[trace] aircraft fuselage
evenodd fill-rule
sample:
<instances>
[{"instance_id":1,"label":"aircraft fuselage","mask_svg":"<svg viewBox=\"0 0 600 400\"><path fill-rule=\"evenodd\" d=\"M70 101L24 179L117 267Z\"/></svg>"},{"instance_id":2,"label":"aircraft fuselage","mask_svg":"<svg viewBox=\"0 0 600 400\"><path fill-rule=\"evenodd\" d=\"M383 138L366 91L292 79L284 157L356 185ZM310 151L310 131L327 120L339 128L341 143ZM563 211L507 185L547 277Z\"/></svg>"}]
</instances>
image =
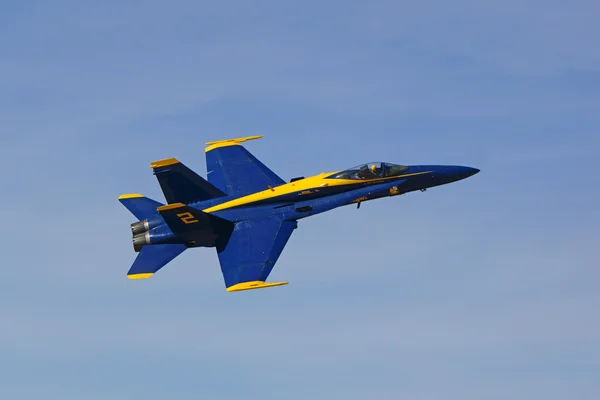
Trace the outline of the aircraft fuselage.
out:
<instances>
[{"instance_id":1,"label":"aircraft fuselage","mask_svg":"<svg viewBox=\"0 0 600 400\"><path fill-rule=\"evenodd\" d=\"M270 217L276 215L285 220L299 220L343 206L361 203L385 197L394 196L455 182L476 174L479 170L471 167L435 165L410 166L403 174L397 176L356 181L331 179L327 178L336 173L324 173L301 179L260 192L236 198L227 197L189 204L190 206L233 222ZM149 220L152 243L181 243L169 228L161 216L159 214ZM200 247L214 247L214 242L210 242Z\"/></svg>"}]
</instances>

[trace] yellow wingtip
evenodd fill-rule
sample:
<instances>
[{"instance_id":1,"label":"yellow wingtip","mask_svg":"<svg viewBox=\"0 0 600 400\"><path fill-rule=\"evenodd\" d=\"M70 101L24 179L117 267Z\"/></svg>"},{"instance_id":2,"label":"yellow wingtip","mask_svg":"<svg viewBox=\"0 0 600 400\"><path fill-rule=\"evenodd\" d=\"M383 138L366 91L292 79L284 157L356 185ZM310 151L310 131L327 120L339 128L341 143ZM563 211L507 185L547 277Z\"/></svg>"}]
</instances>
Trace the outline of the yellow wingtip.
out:
<instances>
[{"instance_id":1,"label":"yellow wingtip","mask_svg":"<svg viewBox=\"0 0 600 400\"><path fill-rule=\"evenodd\" d=\"M140 198L145 197L141 194L123 194L118 197L119 200L123 199L136 198Z\"/></svg>"},{"instance_id":2,"label":"yellow wingtip","mask_svg":"<svg viewBox=\"0 0 600 400\"><path fill-rule=\"evenodd\" d=\"M135 274L127 275L128 278L132 280L146 279L151 277L154 274L152 273L142 273L140 274Z\"/></svg>"},{"instance_id":3,"label":"yellow wingtip","mask_svg":"<svg viewBox=\"0 0 600 400\"><path fill-rule=\"evenodd\" d=\"M233 292L240 291L257 289L277 286L286 285L290 282L275 282L253 281L245 282L234 285L226 288L226 292Z\"/></svg>"},{"instance_id":4,"label":"yellow wingtip","mask_svg":"<svg viewBox=\"0 0 600 400\"><path fill-rule=\"evenodd\" d=\"M256 135L254 136L250 136L238 138L227 139L207 142L206 141L206 145L210 146L205 149L205 152L208 152L216 148L237 145L250 140L254 140L262 138L264 136Z\"/></svg>"}]
</instances>

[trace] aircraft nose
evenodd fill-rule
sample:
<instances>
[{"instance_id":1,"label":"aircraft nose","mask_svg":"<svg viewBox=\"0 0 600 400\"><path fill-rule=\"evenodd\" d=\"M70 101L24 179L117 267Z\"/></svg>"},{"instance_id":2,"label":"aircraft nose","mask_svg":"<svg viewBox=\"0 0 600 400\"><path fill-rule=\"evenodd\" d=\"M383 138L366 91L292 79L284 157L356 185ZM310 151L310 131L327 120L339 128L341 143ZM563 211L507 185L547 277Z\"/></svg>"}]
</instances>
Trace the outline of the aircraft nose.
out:
<instances>
[{"instance_id":1,"label":"aircraft nose","mask_svg":"<svg viewBox=\"0 0 600 400\"><path fill-rule=\"evenodd\" d=\"M441 181L444 181L444 183L449 183L458 181L470 177L481 171L479 169L465 166L443 166L439 172L439 177Z\"/></svg>"},{"instance_id":2,"label":"aircraft nose","mask_svg":"<svg viewBox=\"0 0 600 400\"><path fill-rule=\"evenodd\" d=\"M460 179L464 179L474 175L481 171L480 170L476 168L468 167L459 167L457 168L458 170L457 174L459 178Z\"/></svg>"}]
</instances>

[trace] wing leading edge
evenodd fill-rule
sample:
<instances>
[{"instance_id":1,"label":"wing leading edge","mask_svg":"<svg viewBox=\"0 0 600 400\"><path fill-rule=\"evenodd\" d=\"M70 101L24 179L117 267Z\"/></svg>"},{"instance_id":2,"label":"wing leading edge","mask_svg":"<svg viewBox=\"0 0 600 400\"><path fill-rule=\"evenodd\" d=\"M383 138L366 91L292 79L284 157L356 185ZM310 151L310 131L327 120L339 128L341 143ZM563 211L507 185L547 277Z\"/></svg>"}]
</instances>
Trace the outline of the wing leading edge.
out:
<instances>
[{"instance_id":1,"label":"wing leading edge","mask_svg":"<svg viewBox=\"0 0 600 400\"><path fill-rule=\"evenodd\" d=\"M242 138L230 139L205 143L210 146L206 148L206 162L209 182L230 196L242 196L260 191L266 190L269 186L274 187L287 183L267 167L240 144L246 141L261 138L261 135Z\"/></svg>"},{"instance_id":2,"label":"wing leading edge","mask_svg":"<svg viewBox=\"0 0 600 400\"><path fill-rule=\"evenodd\" d=\"M226 288L228 292L275 286L288 284L285 282L265 282L287 243L292 233L297 227L297 222L284 220L274 217L238 222L224 247L217 249Z\"/></svg>"}]
</instances>

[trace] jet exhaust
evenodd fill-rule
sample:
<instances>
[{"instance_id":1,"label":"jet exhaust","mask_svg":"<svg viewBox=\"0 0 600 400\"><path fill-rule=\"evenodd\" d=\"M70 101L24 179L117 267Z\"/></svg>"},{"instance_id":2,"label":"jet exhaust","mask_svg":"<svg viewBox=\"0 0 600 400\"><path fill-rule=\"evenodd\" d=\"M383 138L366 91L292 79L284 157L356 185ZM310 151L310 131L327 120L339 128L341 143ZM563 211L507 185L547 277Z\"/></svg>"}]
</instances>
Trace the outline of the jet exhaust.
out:
<instances>
[{"instance_id":1,"label":"jet exhaust","mask_svg":"<svg viewBox=\"0 0 600 400\"><path fill-rule=\"evenodd\" d=\"M137 235L144 232L149 231L149 223L147 219L134 223L132 223L131 226L132 235Z\"/></svg>"},{"instance_id":2,"label":"jet exhaust","mask_svg":"<svg viewBox=\"0 0 600 400\"><path fill-rule=\"evenodd\" d=\"M147 231L146 232L138 234L133 236L132 240L134 249L138 253L144 245L146 245L150 244L150 233L151 232Z\"/></svg>"}]
</instances>

